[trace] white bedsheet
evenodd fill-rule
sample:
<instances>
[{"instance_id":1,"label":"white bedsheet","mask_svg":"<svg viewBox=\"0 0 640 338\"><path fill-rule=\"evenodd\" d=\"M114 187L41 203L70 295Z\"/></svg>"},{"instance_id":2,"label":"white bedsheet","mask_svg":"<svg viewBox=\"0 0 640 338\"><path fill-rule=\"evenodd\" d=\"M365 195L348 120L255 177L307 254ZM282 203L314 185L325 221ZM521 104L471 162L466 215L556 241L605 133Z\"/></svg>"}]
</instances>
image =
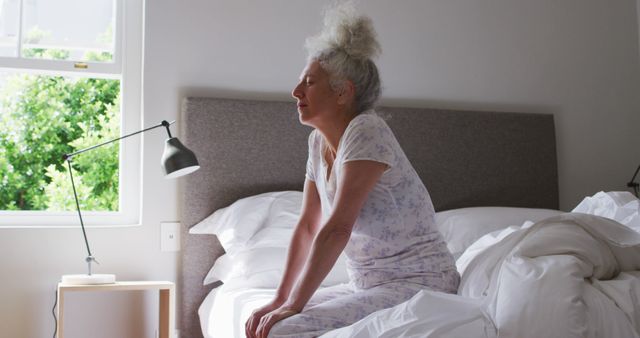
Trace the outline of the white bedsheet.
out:
<instances>
[{"instance_id":1,"label":"white bedsheet","mask_svg":"<svg viewBox=\"0 0 640 338\"><path fill-rule=\"evenodd\" d=\"M528 337L640 337L640 234L614 221L591 215L572 213L553 217L537 223L514 227L481 239L468 249L458 260L458 267L463 276L458 296L426 291L421 292L410 300L393 308L379 311L350 326L327 333L323 337ZM223 285L215 294L215 301L208 298L201 307L200 314L206 337L244 337L243 324L252 310L270 300L275 291L251 289L225 292Z\"/></svg>"},{"instance_id":2,"label":"white bedsheet","mask_svg":"<svg viewBox=\"0 0 640 338\"><path fill-rule=\"evenodd\" d=\"M246 288L231 290L226 289L224 284L210 292L201 305L198 311L204 338L226 338L245 337L244 330L244 324L253 310L263 305L272 300L275 295L275 289L264 289Z\"/></svg>"}]
</instances>

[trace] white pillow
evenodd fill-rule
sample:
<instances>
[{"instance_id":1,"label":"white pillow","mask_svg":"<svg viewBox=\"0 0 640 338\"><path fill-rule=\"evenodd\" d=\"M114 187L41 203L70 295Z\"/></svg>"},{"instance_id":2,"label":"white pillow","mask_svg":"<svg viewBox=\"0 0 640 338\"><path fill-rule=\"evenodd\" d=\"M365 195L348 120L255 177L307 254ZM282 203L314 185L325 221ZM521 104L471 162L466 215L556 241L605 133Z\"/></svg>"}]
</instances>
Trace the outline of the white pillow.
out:
<instances>
[{"instance_id":1,"label":"white pillow","mask_svg":"<svg viewBox=\"0 0 640 338\"><path fill-rule=\"evenodd\" d=\"M244 245L244 249L269 248L288 248L290 244L291 238L293 236L294 228L287 228L267 227L260 230L251 237Z\"/></svg>"},{"instance_id":2,"label":"white pillow","mask_svg":"<svg viewBox=\"0 0 640 338\"><path fill-rule=\"evenodd\" d=\"M216 234L226 253L243 250L252 239L261 229L270 228L293 229L297 221L302 202L302 192L296 191L282 191L280 192L270 192L241 199L226 207L218 210L191 228L188 233L195 234Z\"/></svg>"},{"instance_id":3,"label":"white pillow","mask_svg":"<svg viewBox=\"0 0 640 338\"><path fill-rule=\"evenodd\" d=\"M227 284L232 284L233 289L241 287L264 288L276 288L280 283L284 270L287 254L287 247L262 247L260 248L255 248L232 254L226 254L218 258L216 262L205 278L204 285L220 280ZM322 283L323 287L348 282L345 257L344 253L339 256L334 266Z\"/></svg>"},{"instance_id":4,"label":"white pillow","mask_svg":"<svg viewBox=\"0 0 640 338\"><path fill-rule=\"evenodd\" d=\"M456 259L474 242L485 234L514 225L519 226L528 221L536 222L543 219L563 213L559 210L528 208L504 207L471 207L469 208L454 209L435 213L435 219L438 229L442 234L446 242L449 249Z\"/></svg>"},{"instance_id":5,"label":"white pillow","mask_svg":"<svg viewBox=\"0 0 640 338\"><path fill-rule=\"evenodd\" d=\"M295 226L298 220L302 202L302 191L282 191L265 193L241 199L227 207L220 209L190 229L191 234L216 234L226 253L218 258L203 281L205 285L221 280L228 285L233 284L233 289L241 287L272 288L277 287L284 271L286 255ZM323 282L324 286L348 282L345 260L343 254Z\"/></svg>"}]
</instances>

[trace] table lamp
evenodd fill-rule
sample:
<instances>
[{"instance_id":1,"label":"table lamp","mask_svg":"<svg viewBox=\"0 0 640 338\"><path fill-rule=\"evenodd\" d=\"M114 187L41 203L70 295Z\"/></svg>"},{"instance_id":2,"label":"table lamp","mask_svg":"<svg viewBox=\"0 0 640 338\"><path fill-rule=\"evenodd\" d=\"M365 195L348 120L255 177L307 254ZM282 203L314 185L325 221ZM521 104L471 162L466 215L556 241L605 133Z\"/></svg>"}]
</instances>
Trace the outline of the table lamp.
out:
<instances>
[{"instance_id":1,"label":"table lamp","mask_svg":"<svg viewBox=\"0 0 640 338\"><path fill-rule=\"evenodd\" d=\"M61 280L62 284L83 285L106 284L115 283L115 275L111 274L93 274L91 266L93 262L98 263L96 259L92 254L86 232L83 220L73 177L71 162L73 157L77 155L129 137L138 134L160 127L165 127L169 137L165 142L164 152L162 156L161 164L165 173L165 178L175 178L189 174L200 168L196 157L194 153L183 145L178 139L172 136L169 127L174 121L170 122L163 120L160 124L99 144L68 154L63 155L63 160L67 161L77 211L88 255L85 259L88 270L87 274L69 275L63 275Z\"/></svg>"}]
</instances>

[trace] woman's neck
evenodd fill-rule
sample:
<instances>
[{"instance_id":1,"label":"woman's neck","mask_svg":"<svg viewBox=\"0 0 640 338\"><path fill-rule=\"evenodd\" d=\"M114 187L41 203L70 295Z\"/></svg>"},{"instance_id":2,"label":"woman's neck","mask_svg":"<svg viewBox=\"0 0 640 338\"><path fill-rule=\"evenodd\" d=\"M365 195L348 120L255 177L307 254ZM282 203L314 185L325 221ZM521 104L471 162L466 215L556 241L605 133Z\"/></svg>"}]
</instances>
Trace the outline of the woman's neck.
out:
<instances>
[{"instance_id":1,"label":"woman's neck","mask_svg":"<svg viewBox=\"0 0 640 338\"><path fill-rule=\"evenodd\" d=\"M337 153L337 149L341 138L348 126L351 120L355 118L356 114L344 114L341 118L333 120L325 126L317 127L318 131L322 134L329 149L331 151L335 154Z\"/></svg>"}]
</instances>

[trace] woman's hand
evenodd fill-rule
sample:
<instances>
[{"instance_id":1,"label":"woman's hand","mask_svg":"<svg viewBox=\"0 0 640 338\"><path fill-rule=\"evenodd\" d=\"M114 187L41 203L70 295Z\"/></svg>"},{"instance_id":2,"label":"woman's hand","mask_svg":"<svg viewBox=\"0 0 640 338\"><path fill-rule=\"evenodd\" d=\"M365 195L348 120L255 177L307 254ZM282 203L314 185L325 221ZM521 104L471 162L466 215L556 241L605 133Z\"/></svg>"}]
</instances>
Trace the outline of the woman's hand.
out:
<instances>
[{"instance_id":1,"label":"woman's hand","mask_svg":"<svg viewBox=\"0 0 640 338\"><path fill-rule=\"evenodd\" d=\"M258 337L256 334L257 329L262 317L267 314L274 310L279 308L282 305L283 301L273 300L273 301L253 311L251 315L247 321L245 325L245 333L247 338L254 338Z\"/></svg>"},{"instance_id":2,"label":"woman's hand","mask_svg":"<svg viewBox=\"0 0 640 338\"><path fill-rule=\"evenodd\" d=\"M299 313L298 311L290 308L282 307L270 312L265 315L263 315L257 328L255 332L255 338L267 338L270 331L273 325L278 322L284 319Z\"/></svg>"}]
</instances>

